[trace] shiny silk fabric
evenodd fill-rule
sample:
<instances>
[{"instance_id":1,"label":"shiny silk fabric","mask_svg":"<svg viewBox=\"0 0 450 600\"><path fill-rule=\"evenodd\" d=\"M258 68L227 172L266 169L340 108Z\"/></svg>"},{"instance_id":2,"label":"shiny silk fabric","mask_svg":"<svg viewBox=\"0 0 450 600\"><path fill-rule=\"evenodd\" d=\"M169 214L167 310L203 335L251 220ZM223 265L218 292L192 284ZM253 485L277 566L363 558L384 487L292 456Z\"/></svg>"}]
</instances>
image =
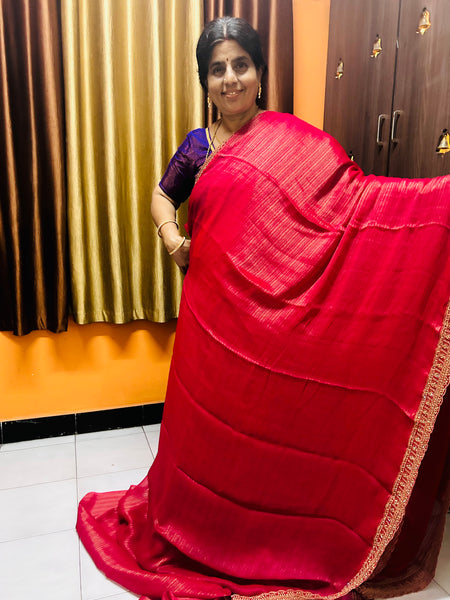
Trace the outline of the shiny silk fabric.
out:
<instances>
[{"instance_id":1,"label":"shiny silk fabric","mask_svg":"<svg viewBox=\"0 0 450 600\"><path fill-rule=\"evenodd\" d=\"M379 570L399 536L407 507L448 382L450 372L448 306L450 291L450 176L427 181L366 177L332 138L292 116L265 111L240 130L208 162L190 198L191 259L185 282L158 453L147 479L128 491L86 495L79 507L78 532L98 567L126 588L149 598L208 598L268 595L280 598L337 598L358 588ZM448 451L448 420L441 428L439 452Z\"/></svg>"}]
</instances>

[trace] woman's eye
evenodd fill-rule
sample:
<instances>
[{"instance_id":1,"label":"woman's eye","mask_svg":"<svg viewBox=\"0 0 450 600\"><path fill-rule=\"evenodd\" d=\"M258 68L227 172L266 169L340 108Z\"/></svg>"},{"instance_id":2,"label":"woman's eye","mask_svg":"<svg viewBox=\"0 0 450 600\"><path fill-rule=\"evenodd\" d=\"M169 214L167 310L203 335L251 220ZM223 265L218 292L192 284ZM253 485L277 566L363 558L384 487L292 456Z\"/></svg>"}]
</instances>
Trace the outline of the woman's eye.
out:
<instances>
[{"instance_id":1,"label":"woman's eye","mask_svg":"<svg viewBox=\"0 0 450 600\"><path fill-rule=\"evenodd\" d=\"M225 70L223 66L217 65L212 68L212 74L216 76L219 76L224 74Z\"/></svg>"},{"instance_id":2,"label":"woman's eye","mask_svg":"<svg viewBox=\"0 0 450 600\"><path fill-rule=\"evenodd\" d=\"M238 73L242 73L246 71L248 68L248 66L246 62L241 62L236 65L235 69Z\"/></svg>"}]
</instances>

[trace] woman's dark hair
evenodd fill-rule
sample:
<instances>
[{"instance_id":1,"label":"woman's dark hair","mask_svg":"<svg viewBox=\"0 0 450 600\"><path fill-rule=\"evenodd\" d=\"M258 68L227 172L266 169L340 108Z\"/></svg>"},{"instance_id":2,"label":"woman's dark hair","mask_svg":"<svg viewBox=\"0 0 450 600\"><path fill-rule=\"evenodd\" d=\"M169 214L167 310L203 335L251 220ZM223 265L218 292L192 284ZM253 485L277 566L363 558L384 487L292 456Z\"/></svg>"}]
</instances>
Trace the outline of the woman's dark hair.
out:
<instances>
[{"instance_id":1,"label":"woman's dark hair","mask_svg":"<svg viewBox=\"0 0 450 600\"><path fill-rule=\"evenodd\" d=\"M200 83L206 92L207 90L207 79L209 64L215 45L226 40L234 40L250 55L257 70L261 69L264 72L266 65L263 57L259 35L246 21L240 18L228 16L216 19L212 21L206 26L199 39L197 46L196 53Z\"/></svg>"}]
</instances>

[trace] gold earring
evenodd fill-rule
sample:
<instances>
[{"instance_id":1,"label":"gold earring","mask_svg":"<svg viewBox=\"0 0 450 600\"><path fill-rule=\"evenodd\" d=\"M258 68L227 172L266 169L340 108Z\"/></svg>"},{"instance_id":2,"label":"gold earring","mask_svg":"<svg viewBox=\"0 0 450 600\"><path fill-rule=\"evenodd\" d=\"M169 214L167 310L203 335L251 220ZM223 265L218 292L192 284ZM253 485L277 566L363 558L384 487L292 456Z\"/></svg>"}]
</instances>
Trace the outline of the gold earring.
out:
<instances>
[{"instance_id":1,"label":"gold earring","mask_svg":"<svg viewBox=\"0 0 450 600\"><path fill-rule=\"evenodd\" d=\"M208 92L207 97L207 103L208 109L211 109L211 102L210 97Z\"/></svg>"},{"instance_id":2,"label":"gold earring","mask_svg":"<svg viewBox=\"0 0 450 600\"><path fill-rule=\"evenodd\" d=\"M262 92L262 87L260 82L259 84L258 92L257 96L258 100L261 98Z\"/></svg>"}]
</instances>

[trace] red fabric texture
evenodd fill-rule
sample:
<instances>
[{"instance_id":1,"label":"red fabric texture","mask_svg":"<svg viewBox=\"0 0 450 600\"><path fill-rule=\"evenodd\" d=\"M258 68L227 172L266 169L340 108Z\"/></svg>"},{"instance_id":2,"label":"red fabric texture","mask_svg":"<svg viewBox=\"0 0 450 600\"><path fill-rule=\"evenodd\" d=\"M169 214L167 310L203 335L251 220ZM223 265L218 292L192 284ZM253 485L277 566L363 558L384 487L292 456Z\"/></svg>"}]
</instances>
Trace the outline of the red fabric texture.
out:
<instances>
[{"instance_id":1,"label":"red fabric texture","mask_svg":"<svg viewBox=\"0 0 450 600\"><path fill-rule=\"evenodd\" d=\"M87 495L80 504L77 526L81 539L99 568L121 585L148 598L218 598L231 595L254 596L270 592L292 598L335 598L348 593L369 579L388 544L398 532L447 386L450 368L450 337L447 309L450 293L450 176L425 181L366 177L332 138L292 116L265 111L236 133L206 166L190 198L189 227L192 237L190 265L185 281L158 453L145 481L126 492Z\"/></svg>"}]
</instances>

